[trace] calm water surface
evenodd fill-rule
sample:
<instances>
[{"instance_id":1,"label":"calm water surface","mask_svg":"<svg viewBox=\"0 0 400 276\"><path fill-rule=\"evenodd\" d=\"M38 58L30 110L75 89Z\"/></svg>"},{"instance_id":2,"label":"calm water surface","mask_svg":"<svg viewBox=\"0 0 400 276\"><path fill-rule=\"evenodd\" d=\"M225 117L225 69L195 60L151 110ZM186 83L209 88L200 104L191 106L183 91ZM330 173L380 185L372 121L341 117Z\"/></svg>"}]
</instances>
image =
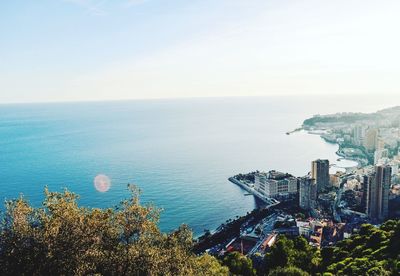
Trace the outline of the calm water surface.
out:
<instances>
[{"instance_id":1,"label":"calm water surface","mask_svg":"<svg viewBox=\"0 0 400 276\"><path fill-rule=\"evenodd\" d=\"M51 190L60 190L65 187L81 195L80 204L96 207L112 207L128 195L126 187L128 183L136 183L143 191L142 202L151 202L164 209L161 217L160 228L168 232L183 223L189 224L197 235L205 229L213 229L226 220L250 211L258 204L252 196L245 196L241 189L227 180L229 176L242 172L276 169L300 176L309 172L311 159L326 158L338 164L335 152L338 146L325 143L320 137L300 132L289 136L284 133L300 126L304 119L314 114L342 111L372 111L384 107L385 103L374 101L350 101L344 104L332 98L316 99L309 97L302 98L290 97L272 97L268 98L234 98L167 100L88 103L0 105L0 199L15 198L22 192L34 205L39 205L43 198L43 189L46 184ZM100 173L108 175L112 181L111 189L106 193L97 192L93 185L93 178ZM348 161L343 161L342 166L353 165Z\"/></svg>"}]
</instances>

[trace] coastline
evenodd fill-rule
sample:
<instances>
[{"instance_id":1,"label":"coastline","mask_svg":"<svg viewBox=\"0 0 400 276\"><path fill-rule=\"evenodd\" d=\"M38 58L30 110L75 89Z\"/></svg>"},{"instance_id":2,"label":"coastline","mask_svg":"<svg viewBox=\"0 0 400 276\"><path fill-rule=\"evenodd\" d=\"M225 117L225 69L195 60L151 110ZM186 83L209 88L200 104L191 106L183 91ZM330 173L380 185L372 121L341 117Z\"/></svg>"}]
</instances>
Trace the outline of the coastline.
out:
<instances>
[{"instance_id":1,"label":"coastline","mask_svg":"<svg viewBox=\"0 0 400 276\"><path fill-rule=\"evenodd\" d=\"M340 167L338 168L348 169L361 167L367 165L366 160L367 162L369 161L364 158L364 156L346 154L346 151L354 149L351 147L347 147L337 141L338 140L329 139L324 133L313 130L308 130L310 129L303 128L308 134L313 135L317 135L323 140L327 143L337 145L338 149L335 153L338 157L337 161L352 161L357 163L358 164L354 166L344 167Z\"/></svg>"},{"instance_id":2,"label":"coastline","mask_svg":"<svg viewBox=\"0 0 400 276\"><path fill-rule=\"evenodd\" d=\"M348 169L352 169L356 167L362 166L362 162L359 158L355 158L350 156L348 156L341 152L342 146L336 141L331 141L324 138L323 136L326 132L326 130L320 131L316 130L312 131L307 129L303 127L299 127L291 131L286 132L286 135L291 135L303 131L309 135L316 135L320 137L325 143L338 145L339 148L334 152L337 156L337 160L344 161L350 161L358 163L354 166L335 166L336 168L341 169L347 170ZM269 208L276 205L280 203L273 204L259 193L241 181L238 180L234 177L229 177L228 180L232 183L239 186L242 189L259 199L263 202L271 205L268 205L264 208ZM217 227L209 230L212 235L222 230L221 225ZM201 234L195 237L199 238L203 235ZM261 208L256 208L252 211L260 209Z\"/></svg>"},{"instance_id":3,"label":"coastline","mask_svg":"<svg viewBox=\"0 0 400 276\"><path fill-rule=\"evenodd\" d=\"M340 168L346 169L348 168L359 167L367 165L368 161L364 158L360 156L354 156L348 155L345 153L346 149L350 149L347 147L345 147L341 144L335 139L331 139L326 135L328 130L324 129L310 129L306 127L302 126L291 131L286 132L286 135L291 135L301 131L305 131L307 134L312 135L316 135L318 136L327 143L330 144L338 145L338 149L334 152L338 157L337 161L352 161L357 163L358 164L354 166L344 167L337 167Z\"/></svg>"},{"instance_id":4,"label":"coastline","mask_svg":"<svg viewBox=\"0 0 400 276\"><path fill-rule=\"evenodd\" d=\"M341 152L340 146L339 144L339 149L335 152L339 157L338 159L339 161L346 160L352 161L357 163L358 164L354 167L362 167L363 165L363 161L364 159L348 156L347 156Z\"/></svg>"}]
</instances>

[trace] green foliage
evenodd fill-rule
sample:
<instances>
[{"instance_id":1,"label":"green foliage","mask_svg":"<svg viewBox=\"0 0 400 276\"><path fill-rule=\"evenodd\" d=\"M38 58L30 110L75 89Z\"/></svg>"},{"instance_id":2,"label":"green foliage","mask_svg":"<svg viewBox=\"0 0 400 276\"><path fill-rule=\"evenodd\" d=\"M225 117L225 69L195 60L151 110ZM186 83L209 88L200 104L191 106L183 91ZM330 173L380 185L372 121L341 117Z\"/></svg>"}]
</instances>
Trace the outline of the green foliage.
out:
<instances>
[{"instance_id":1,"label":"green foliage","mask_svg":"<svg viewBox=\"0 0 400 276\"><path fill-rule=\"evenodd\" d=\"M284 236L280 236L279 240L276 243L272 248L270 252L266 254L265 259L265 264L267 272L280 267L282 268L292 266L299 268L304 271L311 273L315 270L316 267L319 262L319 258L316 249L310 246L307 241L302 237L298 237L292 240L287 238Z\"/></svg>"},{"instance_id":2,"label":"green foliage","mask_svg":"<svg viewBox=\"0 0 400 276\"><path fill-rule=\"evenodd\" d=\"M355 123L361 120L371 119L372 120L376 120L381 118L381 114L377 113L373 114L353 113L346 113L348 114L343 114L337 115L337 114L321 116L315 116L311 118L305 120L303 123L304 126L315 126L316 124L325 123L346 123L348 124Z\"/></svg>"},{"instance_id":3,"label":"green foliage","mask_svg":"<svg viewBox=\"0 0 400 276\"><path fill-rule=\"evenodd\" d=\"M237 252L229 254L222 260L223 265L215 258L208 255L196 256L193 252L193 242L192 233L185 225L170 234L163 234L157 227L160 211L152 205L142 206L139 201L139 190L130 185L132 196L129 200L122 201L116 209L91 209L78 206L77 202L78 196L66 190L62 193L56 193L45 190L46 197L41 208L34 208L23 198L6 202L5 211L0 220L0 275L179 275L256 275L252 260ZM301 237L290 239L282 236L265 256L264 275L400 275L400 221L387 221L379 228L369 225L363 225L357 234L332 246L318 250L308 244L307 240Z\"/></svg>"},{"instance_id":4,"label":"green foliage","mask_svg":"<svg viewBox=\"0 0 400 276\"><path fill-rule=\"evenodd\" d=\"M133 186L129 186L132 193L131 199L122 201L117 209L91 209L78 206L77 201L78 196L66 190L62 193L57 193L45 191L46 198L42 208L32 208L23 197L6 202L6 210L3 215L0 224L0 275L86 275L90 274L111 275L228 275L228 269L224 267L214 258L208 255L197 257L192 253L192 232L184 225L172 233L168 234L161 233L157 226L160 210L151 205L143 206L139 204L139 191Z\"/></svg>"},{"instance_id":5,"label":"green foliage","mask_svg":"<svg viewBox=\"0 0 400 276\"><path fill-rule=\"evenodd\" d=\"M279 267L275 269L268 274L268 276L307 276L310 274L296 267L291 266L285 268Z\"/></svg>"},{"instance_id":6,"label":"green foliage","mask_svg":"<svg viewBox=\"0 0 400 276\"><path fill-rule=\"evenodd\" d=\"M290 239L281 236L278 241L272 248L270 252L266 254L265 261L267 275L293 275L283 272L286 268L297 267L300 271L315 275L400 275L400 221L387 221L379 228L369 225L362 225L358 234L351 237L336 244L336 246L322 248L321 250L317 250L308 245L307 241L303 238ZM304 275L302 274L292 274L295 275Z\"/></svg>"},{"instance_id":7,"label":"green foliage","mask_svg":"<svg viewBox=\"0 0 400 276\"><path fill-rule=\"evenodd\" d=\"M256 275L256 271L253 267L252 260L243 255L238 252L234 252L229 254L223 259L223 264L228 267L232 275L252 276Z\"/></svg>"},{"instance_id":8,"label":"green foliage","mask_svg":"<svg viewBox=\"0 0 400 276\"><path fill-rule=\"evenodd\" d=\"M370 225L363 225L358 234L340 242L336 246L329 249L325 248L321 251L322 261L322 265L321 269L336 275L399 275L400 247L399 241L400 237L400 221L386 221L379 229Z\"/></svg>"}]
</instances>

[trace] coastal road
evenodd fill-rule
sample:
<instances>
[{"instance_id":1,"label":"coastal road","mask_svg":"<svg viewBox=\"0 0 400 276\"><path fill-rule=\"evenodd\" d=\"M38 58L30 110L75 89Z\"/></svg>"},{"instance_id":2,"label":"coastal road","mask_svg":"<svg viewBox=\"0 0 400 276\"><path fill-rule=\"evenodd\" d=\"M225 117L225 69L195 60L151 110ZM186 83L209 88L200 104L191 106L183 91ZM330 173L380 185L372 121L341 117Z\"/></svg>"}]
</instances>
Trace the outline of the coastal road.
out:
<instances>
[{"instance_id":1,"label":"coastal road","mask_svg":"<svg viewBox=\"0 0 400 276\"><path fill-rule=\"evenodd\" d=\"M246 255L251 256L257 253L262 253L260 248L263 243L268 237L272 232L274 228L275 223L278 216L278 214L277 213L273 213L263 220L263 234L260 239L250 252Z\"/></svg>"}]
</instances>

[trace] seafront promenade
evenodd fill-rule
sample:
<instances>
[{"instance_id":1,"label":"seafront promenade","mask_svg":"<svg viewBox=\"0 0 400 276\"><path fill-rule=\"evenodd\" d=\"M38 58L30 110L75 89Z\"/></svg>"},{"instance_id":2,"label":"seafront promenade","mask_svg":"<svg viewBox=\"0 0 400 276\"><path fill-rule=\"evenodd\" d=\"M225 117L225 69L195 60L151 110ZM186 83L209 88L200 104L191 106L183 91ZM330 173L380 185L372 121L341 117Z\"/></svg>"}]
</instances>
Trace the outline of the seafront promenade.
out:
<instances>
[{"instance_id":1,"label":"seafront promenade","mask_svg":"<svg viewBox=\"0 0 400 276\"><path fill-rule=\"evenodd\" d=\"M253 186L255 184L248 183L244 181L241 181L235 178L235 177L232 177L228 178L229 181L239 186L248 192L261 200L268 205L265 207L269 207L274 206L280 203L278 200L271 198L266 197L257 191Z\"/></svg>"}]
</instances>

